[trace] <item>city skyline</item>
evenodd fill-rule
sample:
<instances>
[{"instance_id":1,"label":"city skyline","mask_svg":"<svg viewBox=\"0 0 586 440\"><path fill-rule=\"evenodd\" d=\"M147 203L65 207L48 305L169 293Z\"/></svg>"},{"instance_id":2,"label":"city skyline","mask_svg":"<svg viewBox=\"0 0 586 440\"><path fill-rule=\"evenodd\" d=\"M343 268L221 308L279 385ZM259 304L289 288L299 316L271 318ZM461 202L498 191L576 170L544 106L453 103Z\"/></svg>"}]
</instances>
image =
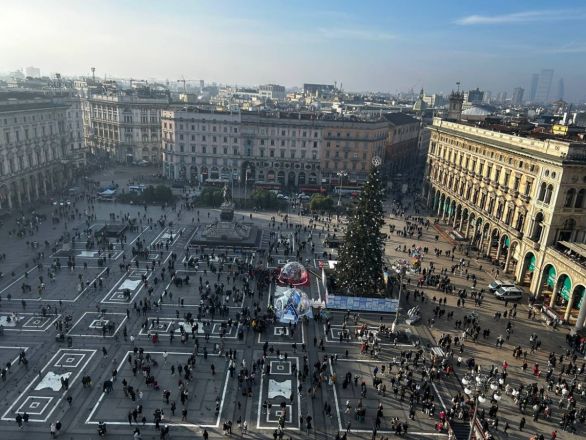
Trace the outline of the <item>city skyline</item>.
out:
<instances>
[{"instance_id":1,"label":"city skyline","mask_svg":"<svg viewBox=\"0 0 586 440\"><path fill-rule=\"evenodd\" d=\"M105 2L91 6L80 2L61 2L58 7L33 0L24 4L11 4L4 7L5 16L10 18L0 32L0 49L4 55L0 71L5 72L29 66L38 66L44 74L58 72L67 75L91 75L90 67L95 65L98 76L170 79L201 79L231 84L279 83L288 86L300 86L303 82L342 83L346 90L395 92L422 88L430 92L449 92L459 80L465 90L476 88L510 92L518 86L530 91L532 74L547 69L554 69L553 85L563 78L565 100L577 102L584 100L584 63L582 55L586 51L585 32L580 25L586 18L586 8L576 1L565 2L563 9L554 9L546 2L493 2L489 5L472 4L420 2L416 10L410 5L371 1L358 4L321 3L249 2L245 5L230 1L218 3L204 2Z\"/></svg>"}]
</instances>

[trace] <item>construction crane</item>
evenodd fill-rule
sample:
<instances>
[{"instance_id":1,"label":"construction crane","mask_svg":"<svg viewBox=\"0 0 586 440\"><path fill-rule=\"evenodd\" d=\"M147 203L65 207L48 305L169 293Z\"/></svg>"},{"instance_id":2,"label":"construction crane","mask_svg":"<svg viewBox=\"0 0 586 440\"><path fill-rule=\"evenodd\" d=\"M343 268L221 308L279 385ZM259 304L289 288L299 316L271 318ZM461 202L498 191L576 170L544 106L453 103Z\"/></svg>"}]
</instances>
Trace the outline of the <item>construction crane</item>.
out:
<instances>
[{"instance_id":1,"label":"construction crane","mask_svg":"<svg viewBox=\"0 0 586 440\"><path fill-rule=\"evenodd\" d=\"M186 86L186 82L198 82L201 80L197 79L185 79L182 75L182 79L179 79L175 82L179 83L183 83L183 90L186 95L187 93Z\"/></svg>"}]
</instances>

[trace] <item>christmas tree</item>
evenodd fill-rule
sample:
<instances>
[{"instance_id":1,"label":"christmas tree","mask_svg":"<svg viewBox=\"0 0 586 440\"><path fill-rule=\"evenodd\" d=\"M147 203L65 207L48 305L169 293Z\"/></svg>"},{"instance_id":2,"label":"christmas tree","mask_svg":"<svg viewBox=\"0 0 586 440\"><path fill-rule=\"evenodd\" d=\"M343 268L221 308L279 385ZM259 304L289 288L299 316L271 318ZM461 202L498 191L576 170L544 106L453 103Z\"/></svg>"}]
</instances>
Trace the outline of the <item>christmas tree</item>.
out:
<instances>
[{"instance_id":1,"label":"christmas tree","mask_svg":"<svg viewBox=\"0 0 586 440\"><path fill-rule=\"evenodd\" d=\"M384 290L383 273L383 258L384 246L381 228L384 223L384 215L382 203L384 195L380 167L375 165L371 169L367 180L363 187L346 229L345 240L339 251L338 261L335 269L337 293L358 296L369 296L373 294L382 294Z\"/></svg>"}]
</instances>

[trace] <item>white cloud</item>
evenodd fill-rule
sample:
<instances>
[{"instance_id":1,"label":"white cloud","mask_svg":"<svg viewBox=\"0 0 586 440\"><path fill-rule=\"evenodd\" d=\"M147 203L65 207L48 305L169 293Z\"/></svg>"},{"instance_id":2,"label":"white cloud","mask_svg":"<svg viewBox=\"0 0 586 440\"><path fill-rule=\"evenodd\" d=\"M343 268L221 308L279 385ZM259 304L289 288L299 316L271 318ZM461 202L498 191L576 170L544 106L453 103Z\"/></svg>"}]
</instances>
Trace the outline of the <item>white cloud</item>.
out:
<instances>
[{"instance_id":1,"label":"white cloud","mask_svg":"<svg viewBox=\"0 0 586 440\"><path fill-rule=\"evenodd\" d=\"M476 25L494 25L519 23L556 21L582 19L586 18L586 12L578 10L535 10L533 11L527 11L498 15L471 15L454 20L456 24L465 26Z\"/></svg>"}]
</instances>

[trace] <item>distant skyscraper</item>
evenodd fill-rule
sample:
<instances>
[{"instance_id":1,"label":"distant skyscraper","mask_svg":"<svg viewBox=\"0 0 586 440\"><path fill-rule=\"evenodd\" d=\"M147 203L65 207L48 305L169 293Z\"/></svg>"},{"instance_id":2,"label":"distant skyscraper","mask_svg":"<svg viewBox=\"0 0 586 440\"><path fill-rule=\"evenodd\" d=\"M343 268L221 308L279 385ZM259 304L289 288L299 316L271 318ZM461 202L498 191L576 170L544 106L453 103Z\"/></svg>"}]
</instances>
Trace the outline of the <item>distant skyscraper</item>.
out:
<instances>
[{"instance_id":1,"label":"distant skyscraper","mask_svg":"<svg viewBox=\"0 0 586 440\"><path fill-rule=\"evenodd\" d=\"M550 96L552 80L554 71L551 69L543 69L540 74L535 98L535 102L540 103L548 103L550 100Z\"/></svg>"},{"instance_id":2,"label":"distant skyscraper","mask_svg":"<svg viewBox=\"0 0 586 440\"><path fill-rule=\"evenodd\" d=\"M517 87L513 89L512 101L512 105L518 106L522 104L523 102L524 89L520 87Z\"/></svg>"},{"instance_id":3,"label":"distant skyscraper","mask_svg":"<svg viewBox=\"0 0 586 440\"><path fill-rule=\"evenodd\" d=\"M539 74L535 73L533 74L532 74L530 87L529 100L530 102L534 102L536 97L538 83L539 81Z\"/></svg>"},{"instance_id":4,"label":"distant skyscraper","mask_svg":"<svg viewBox=\"0 0 586 440\"><path fill-rule=\"evenodd\" d=\"M564 98L565 90L564 83L564 79L562 78L558 79L557 88L555 99L558 100L563 100Z\"/></svg>"},{"instance_id":5,"label":"distant skyscraper","mask_svg":"<svg viewBox=\"0 0 586 440\"><path fill-rule=\"evenodd\" d=\"M40 78L40 69L36 67L30 66L25 68L25 75L28 77L36 78Z\"/></svg>"},{"instance_id":6,"label":"distant skyscraper","mask_svg":"<svg viewBox=\"0 0 586 440\"><path fill-rule=\"evenodd\" d=\"M477 90L470 90L467 95L467 102L468 102L472 104L481 104L483 101L484 96L484 92L479 90L479 88L475 89Z\"/></svg>"}]
</instances>

